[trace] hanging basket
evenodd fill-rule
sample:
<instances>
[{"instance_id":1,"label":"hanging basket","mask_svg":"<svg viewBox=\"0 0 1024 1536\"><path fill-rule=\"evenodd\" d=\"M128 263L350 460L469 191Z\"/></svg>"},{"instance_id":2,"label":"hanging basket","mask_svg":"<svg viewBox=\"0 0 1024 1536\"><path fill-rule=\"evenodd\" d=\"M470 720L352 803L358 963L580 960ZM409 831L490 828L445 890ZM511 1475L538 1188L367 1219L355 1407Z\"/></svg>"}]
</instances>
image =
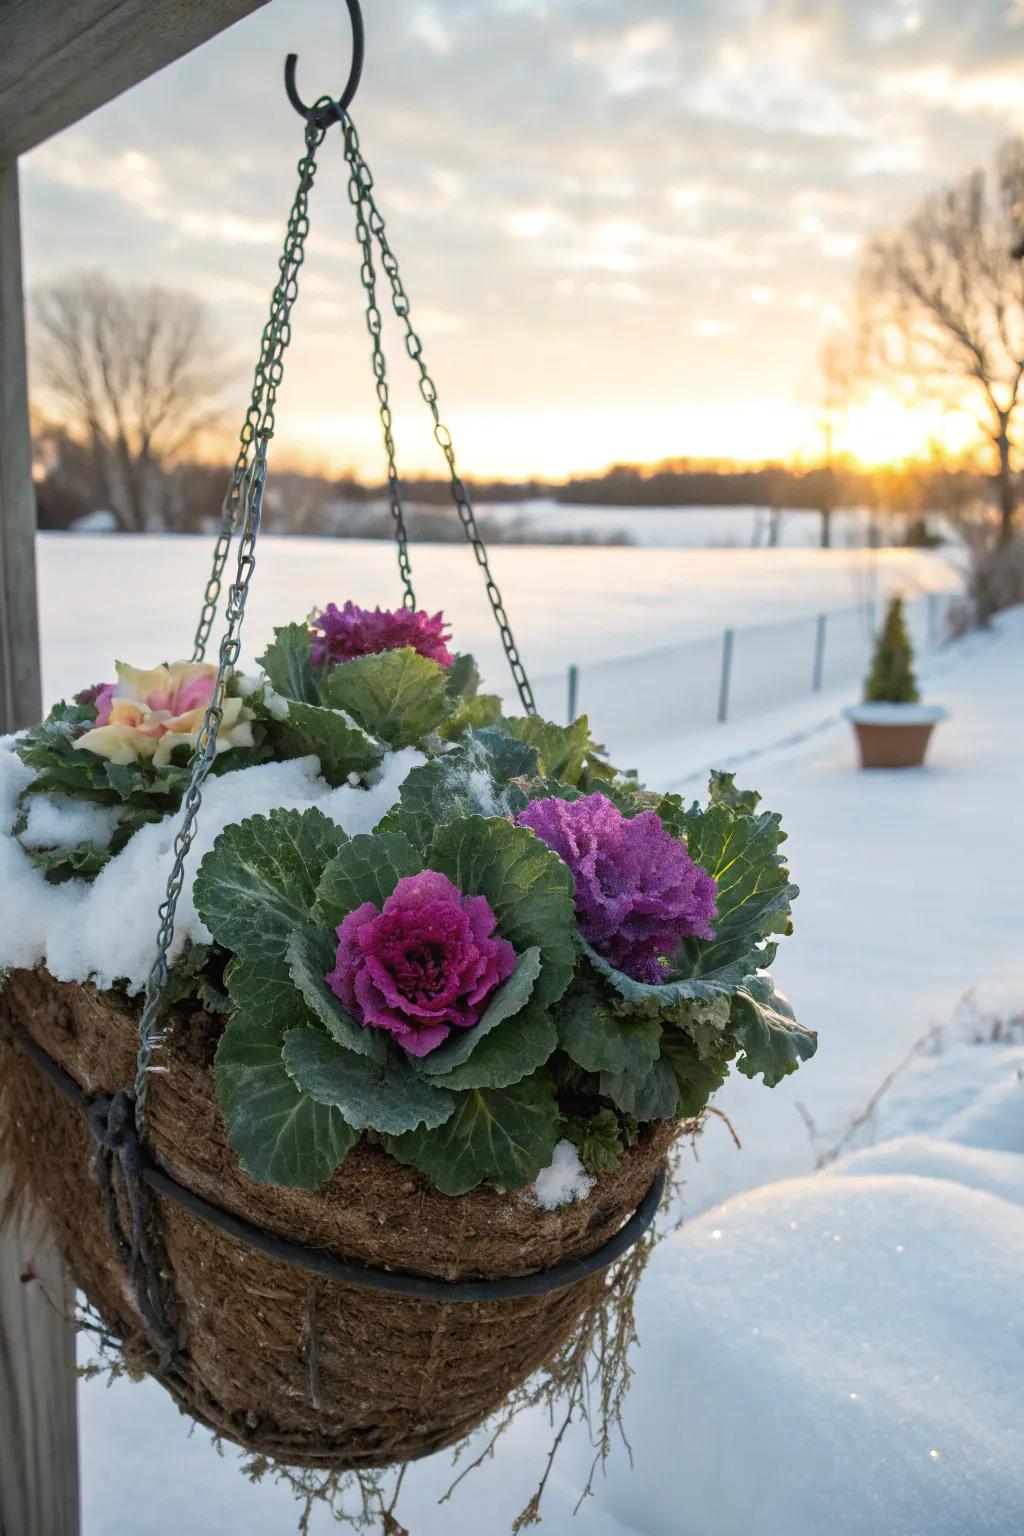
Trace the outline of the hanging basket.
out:
<instances>
[{"instance_id":1,"label":"hanging basket","mask_svg":"<svg viewBox=\"0 0 1024 1536\"><path fill-rule=\"evenodd\" d=\"M43 971L13 972L0 996L0 1064L4 1151L27 1198L43 1206L77 1285L122 1342L128 1363L159 1378L183 1410L243 1448L292 1464L345 1470L385 1466L424 1456L454 1444L484 1421L521 1382L553 1354L602 1295L607 1262L579 1280L547 1290L543 1273L601 1252L643 1202L680 1127L662 1122L648 1128L615 1173L601 1176L588 1198L549 1211L486 1187L453 1199L367 1141L356 1147L324 1188L307 1192L256 1184L243 1172L228 1144L210 1070L217 1030L207 1014L173 1011L162 1061L166 1069L151 1085L147 1154L152 1164L201 1201L328 1264L334 1258L377 1271L376 1284L346 1284L253 1246L155 1189L149 1204L150 1233L181 1345L172 1360L160 1362L149 1342L108 1225L104 1197L93 1173L96 1145L86 1116L57 1085L49 1059L92 1101L114 1093L134 1071L139 1007L118 994L56 981ZM438 1300L377 1289L393 1273L449 1283L540 1275L540 1293L492 1300Z\"/></svg>"},{"instance_id":2,"label":"hanging basket","mask_svg":"<svg viewBox=\"0 0 1024 1536\"><path fill-rule=\"evenodd\" d=\"M305 120L305 147L239 445L195 638L193 662L204 661L233 555L215 678L190 766L145 994L137 1004L89 985L59 983L43 970L11 972L0 994L4 1150L24 1198L45 1208L71 1272L134 1366L161 1379L183 1410L242 1447L289 1465L354 1470L402 1463L460 1441L566 1341L587 1309L601 1302L608 1265L635 1243L654 1217L662 1185L661 1165L679 1124L652 1125L584 1201L548 1211L492 1186L451 1197L386 1153L372 1132L354 1145L334 1175L317 1190L255 1183L240 1166L216 1094L212 1061L223 1021L165 1004L177 909L206 779L215 766L255 563L270 442L309 226L309 198L325 133L339 125L355 223L405 608L416 609L397 468L378 297L378 260L448 469L453 506L479 566L521 707L535 714L533 697L445 425L348 107L359 76L363 39L358 0L346 0L353 24L354 62L343 96L305 106L296 92L294 56L285 68L289 97Z\"/></svg>"}]
</instances>

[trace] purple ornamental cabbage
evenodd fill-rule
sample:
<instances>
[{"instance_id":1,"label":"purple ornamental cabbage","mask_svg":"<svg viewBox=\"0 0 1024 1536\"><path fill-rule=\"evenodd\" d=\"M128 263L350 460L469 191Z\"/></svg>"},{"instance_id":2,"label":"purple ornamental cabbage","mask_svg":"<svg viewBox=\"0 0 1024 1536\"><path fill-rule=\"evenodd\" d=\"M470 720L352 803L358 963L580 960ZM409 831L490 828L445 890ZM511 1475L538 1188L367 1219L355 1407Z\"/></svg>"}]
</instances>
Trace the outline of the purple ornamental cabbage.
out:
<instances>
[{"instance_id":1,"label":"purple ornamental cabbage","mask_svg":"<svg viewBox=\"0 0 1024 1536\"><path fill-rule=\"evenodd\" d=\"M324 979L346 1009L363 1025L389 1030L404 1050L417 1057L426 1055L444 1041L452 1027L467 1028L477 1024L494 990L513 973L518 956L510 942L494 935L496 916L485 897L463 895L445 875L430 870L400 879L380 911L369 901L346 916L337 930L338 943L335 967Z\"/></svg>"},{"instance_id":2,"label":"purple ornamental cabbage","mask_svg":"<svg viewBox=\"0 0 1024 1536\"><path fill-rule=\"evenodd\" d=\"M569 867L575 879L577 919L582 936L617 969L639 981L658 985L666 975L660 961L673 955L684 937L714 938L711 922L716 915L716 883L706 870L695 864L683 843L670 835L654 811L627 818L605 795L595 793L572 802L555 798L533 800L516 818L518 824L532 829Z\"/></svg>"},{"instance_id":3,"label":"purple ornamental cabbage","mask_svg":"<svg viewBox=\"0 0 1024 1536\"><path fill-rule=\"evenodd\" d=\"M445 628L446 621L440 612L432 616L421 610L400 609L396 610L366 609L347 601L341 610L332 602L311 622L314 630L311 654L312 664L332 667L358 657L406 647L446 668L453 664L454 658L446 644L450 637Z\"/></svg>"},{"instance_id":4,"label":"purple ornamental cabbage","mask_svg":"<svg viewBox=\"0 0 1024 1536\"><path fill-rule=\"evenodd\" d=\"M98 725L108 724L114 696L117 690L117 683L97 683L75 694L75 702L81 705L92 705L96 711Z\"/></svg>"}]
</instances>

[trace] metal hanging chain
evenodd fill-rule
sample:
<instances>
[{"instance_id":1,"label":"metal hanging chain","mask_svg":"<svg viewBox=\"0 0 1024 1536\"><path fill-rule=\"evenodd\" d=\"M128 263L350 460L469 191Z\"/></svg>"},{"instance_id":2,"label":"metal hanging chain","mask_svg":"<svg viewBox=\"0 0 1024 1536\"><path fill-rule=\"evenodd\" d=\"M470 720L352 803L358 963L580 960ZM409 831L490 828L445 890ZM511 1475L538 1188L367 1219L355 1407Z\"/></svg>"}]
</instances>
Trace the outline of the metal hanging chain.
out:
<instances>
[{"instance_id":1,"label":"metal hanging chain","mask_svg":"<svg viewBox=\"0 0 1024 1536\"><path fill-rule=\"evenodd\" d=\"M488 556L465 486L458 472L451 433L441 420L436 387L424 361L422 343L411 322L410 303L401 280L397 260L387 238L385 224L373 196L373 177L360 149L358 135L351 118L346 115L341 122L346 158L359 188L359 209L379 247L382 264L390 282L393 310L404 326L406 350L418 368L420 393L430 409L434 424L433 433L448 463L451 494L466 536L485 578L487 596L497 624L508 663L525 713L536 714L536 707L531 687L511 629L500 591L491 572Z\"/></svg>"},{"instance_id":2,"label":"metal hanging chain","mask_svg":"<svg viewBox=\"0 0 1024 1536\"><path fill-rule=\"evenodd\" d=\"M238 524L244 482L250 467L253 440L267 411L272 432L277 388L281 377L281 356L290 339L289 313L297 292L297 275L304 258L304 243L309 230L308 197L316 173L316 152L327 130L310 118L306 127L306 152L297 164L298 182L287 225L283 250L279 260L280 275L272 294L268 319L263 329L249 406L240 432L240 446L223 505L222 520L194 640L192 662L203 662L217 610L233 535Z\"/></svg>"},{"instance_id":3,"label":"metal hanging chain","mask_svg":"<svg viewBox=\"0 0 1024 1536\"><path fill-rule=\"evenodd\" d=\"M251 401L241 433L241 445L227 499L236 507L241 503L243 515L235 575L226 600L226 628L219 649L217 674L193 756L191 779L183 801L182 816L174 844L174 859L159 917L156 957L148 975L139 1027L139 1041L134 1088L136 1132L140 1143L144 1142L149 1078L154 1069L153 1058L166 1039L158 1024L160 1004L167 981L177 905L184 885L186 861L195 836L203 786L216 757L225 689L241 651L240 636L249 588L255 567L255 548L261 521L268 442L274 431L277 390L283 376L283 354L291 337L290 314L298 292L298 274L309 229L307 204L316 169L316 152L326 131L311 120L306 126L306 152L299 164L299 183L289 220L268 322L263 332ZM221 532L210 583L219 589L226 553L220 557L225 534Z\"/></svg>"},{"instance_id":4,"label":"metal hanging chain","mask_svg":"<svg viewBox=\"0 0 1024 1536\"><path fill-rule=\"evenodd\" d=\"M255 566L255 546L260 526L266 466L266 442L270 433L260 426L254 460L246 476L244 497L245 513L239 542L236 573L228 594L225 632L220 645L215 683L197 741L190 782L182 803L182 816L173 846L174 858L159 916L156 957L147 978L144 1004L138 1027L139 1039L134 1087L136 1132L140 1143L145 1139L148 1080L155 1069L152 1058L165 1042L165 1032L158 1027L158 1015L169 972L169 956L174 934L176 910L184 884L186 860L195 837L203 787L217 754L217 744L223 717L224 690L240 654L240 634L249 588Z\"/></svg>"},{"instance_id":5,"label":"metal hanging chain","mask_svg":"<svg viewBox=\"0 0 1024 1536\"><path fill-rule=\"evenodd\" d=\"M408 548L408 540L396 461L396 449L385 356L382 345L382 315L377 302L376 287L377 275L374 261L372 233L369 222L369 209L363 196L362 185L356 165L349 157L347 136L346 157L351 165L348 192L355 214L355 235L362 254L360 274L367 301L365 318L372 345L372 363L387 462L389 502L393 520L400 578L403 586L403 606L412 611L416 606Z\"/></svg>"}]
</instances>

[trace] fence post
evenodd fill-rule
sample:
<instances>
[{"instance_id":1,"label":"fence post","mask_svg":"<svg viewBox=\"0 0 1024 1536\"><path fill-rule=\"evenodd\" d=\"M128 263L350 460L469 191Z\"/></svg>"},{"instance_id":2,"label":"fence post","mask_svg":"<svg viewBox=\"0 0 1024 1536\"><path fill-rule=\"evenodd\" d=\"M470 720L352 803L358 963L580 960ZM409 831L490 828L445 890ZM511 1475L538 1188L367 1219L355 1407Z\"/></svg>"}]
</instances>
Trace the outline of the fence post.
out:
<instances>
[{"instance_id":1,"label":"fence post","mask_svg":"<svg viewBox=\"0 0 1024 1536\"><path fill-rule=\"evenodd\" d=\"M568 668L568 724L572 724L576 717L577 713L579 670L577 664L570 664Z\"/></svg>"},{"instance_id":2,"label":"fence post","mask_svg":"<svg viewBox=\"0 0 1024 1536\"><path fill-rule=\"evenodd\" d=\"M812 691L820 692L823 685L823 676L826 638L827 615L823 613L817 616L812 677Z\"/></svg>"},{"instance_id":3,"label":"fence post","mask_svg":"<svg viewBox=\"0 0 1024 1536\"><path fill-rule=\"evenodd\" d=\"M718 708L718 723L724 723L727 719L735 632L731 627L724 630Z\"/></svg>"}]
</instances>

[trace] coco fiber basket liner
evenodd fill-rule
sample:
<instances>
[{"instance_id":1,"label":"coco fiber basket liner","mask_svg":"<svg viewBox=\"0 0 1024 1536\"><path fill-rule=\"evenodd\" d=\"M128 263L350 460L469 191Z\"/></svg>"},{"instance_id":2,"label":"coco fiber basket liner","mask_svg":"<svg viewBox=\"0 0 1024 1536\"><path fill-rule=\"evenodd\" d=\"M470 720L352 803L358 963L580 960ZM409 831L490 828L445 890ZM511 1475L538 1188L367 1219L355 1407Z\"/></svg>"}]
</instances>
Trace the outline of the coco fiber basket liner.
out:
<instances>
[{"instance_id":1,"label":"coco fiber basket liner","mask_svg":"<svg viewBox=\"0 0 1024 1536\"><path fill-rule=\"evenodd\" d=\"M602 1293L603 1271L544 1294L494 1301L435 1301L343 1284L251 1247L157 1192L150 1201L149 1226L181 1348L162 1364L150 1346L108 1224L104 1196L92 1170L96 1145L85 1117L46 1077L17 1036L26 1036L92 1097L114 1094L134 1073L139 1008L118 994L60 982L41 971L13 971L0 994L0 1071L3 1148L28 1199L44 1208L75 1281L124 1344L127 1359L161 1379L181 1408L237 1444L288 1463L342 1470L383 1466L428 1455L460 1440L498 1408L506 1396L554 1353ZM218 1031L207 1014L179 1009L169 1014L163 1072L151 1081L148 1151L155 1165L215 1206L283 1239L366 1265L452 1281L531 1275L601 1250L643 1201L680 1126L661 1122L649 1127L615 1173L602 1176L588 1198L548 1212L487 1188L452 1199L375 1146L362 1141L320 1191L293 1190L257 1184L243 1172L228 1144L210 1070Z\"/></svg>"}]
</instances>

